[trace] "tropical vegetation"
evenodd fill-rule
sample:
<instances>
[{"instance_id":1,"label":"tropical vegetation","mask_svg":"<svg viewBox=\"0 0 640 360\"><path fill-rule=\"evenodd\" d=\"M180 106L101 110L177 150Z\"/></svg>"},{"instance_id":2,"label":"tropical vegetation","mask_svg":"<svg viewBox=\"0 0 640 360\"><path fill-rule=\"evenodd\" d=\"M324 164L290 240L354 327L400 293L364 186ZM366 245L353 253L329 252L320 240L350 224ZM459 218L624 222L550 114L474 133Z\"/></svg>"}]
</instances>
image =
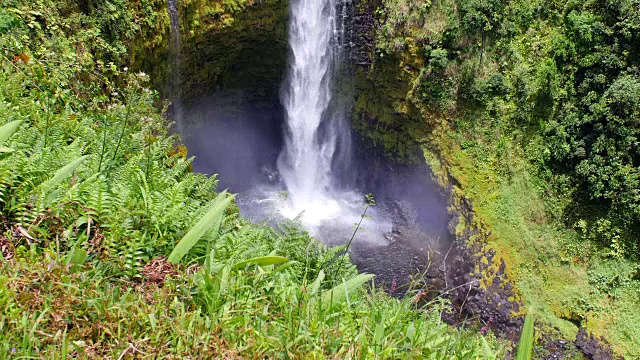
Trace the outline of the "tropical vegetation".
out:
<instances>
[{"instance_id":1,"label":"tropical vegetation","mask_svg":"<svg viewBox=\"0 0 640 360\"><path fill-rule=\"evenodd\" d=\"M509 348L499 347L493 336L447 325L439 318L445 300L421 301L417 289L401 300L392 297L375 285L371 275L358 274L341 247L329 249L314 240L294 222L272 227L252 224L240 217L232 195L217 191L217 178L191 172L187 151L161 115L166 108L149 85L149 75L125 67L129 41L148 30L144 22L130 23L130 15L153 10L135 2L7 1L0 7L0 155L0 210L2 226L0 276L0 358L78 358L346 358L357 357L458 359L501 358Z\"/></svg>"},{"instance_id":2,"label":"tropical vegetation","mask_svg":"<svg viewBox=\"0 0 640 360\"><path fill-rule=\"evenodd\" d=\"M375 44L369 51L371 63L357 79L356 125L360 133L399 161L417 161L423 153L439 181L451 191L453 212L458 211L462 198L473 202L474 223L459 222L455 232L463 239L469 226L477 227L483 241L507 261L507 271L523 301L534 307L542 321L571 339L581 327L610 343L618 356L637 358L640 339L638 297L640 290L638 192L638 121L640 113L640 54L639 50L640 2L633 0L553 1L492 1L458 0L425 1L383 0L381 4L372 1L379 24L374 32Z\"/></svg>"}]
</instances>

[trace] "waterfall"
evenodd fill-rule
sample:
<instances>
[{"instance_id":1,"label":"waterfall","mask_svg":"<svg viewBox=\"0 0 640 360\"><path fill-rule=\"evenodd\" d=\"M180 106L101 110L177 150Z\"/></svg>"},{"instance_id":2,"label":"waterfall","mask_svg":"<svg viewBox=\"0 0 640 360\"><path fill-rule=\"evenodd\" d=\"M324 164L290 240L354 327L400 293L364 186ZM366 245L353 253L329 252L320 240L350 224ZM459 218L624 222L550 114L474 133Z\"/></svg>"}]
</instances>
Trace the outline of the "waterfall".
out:
<instances>
[{"instance_id":1,"label":"waterfall","mask_svg":"<svg viewBox=\"0 0 640 360\"><path fill-rule=\"evenodd\" d=\"M174 119L176 123L178 132L183 135L184 134L182 120L183 115L181 99L180 100L181 66L181 54L182 50L180 29L179 16L176 0L167 0L167 7L170 19L172 48L171 53L172 60L171 81L169 92L172 104Z\"/></svg>"},{"instance_id":2,"label":"waterfall","mask_svg":"<svg viewBox=\"0 0 640 360\"><path fill-rule=\"evenodd\" d=\"M345 5L332 0L292 0L290 4L289 42L291 51L287 78L284 83L282 97L286 118L285 144L278 160L278 167L288 191L289 211L294 216L303 211L307 214L312 211L315 216L324 216L336 202L331 201L336 176L333 169L344 168L344 162L350 158L350 126L339 104L332 96L338 66L345 37L344 30L344 14L342 10Z\"/></svg>"}]
</instances>

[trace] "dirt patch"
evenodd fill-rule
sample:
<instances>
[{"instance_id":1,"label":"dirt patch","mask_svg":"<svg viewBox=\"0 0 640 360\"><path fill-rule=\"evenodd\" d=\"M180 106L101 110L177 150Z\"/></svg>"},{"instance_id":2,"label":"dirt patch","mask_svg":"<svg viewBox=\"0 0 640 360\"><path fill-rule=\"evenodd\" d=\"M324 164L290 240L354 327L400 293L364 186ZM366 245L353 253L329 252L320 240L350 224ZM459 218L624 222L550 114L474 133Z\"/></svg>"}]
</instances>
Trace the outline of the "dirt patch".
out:
<instances>
[{"instance_id":1,"label":"dirt patch","mask_svg":"<svg viewBox=\"0 0 640 360\"><path fill-rule=\"evenodd\" d=\"M166 257L162 256L154 259L145 265L142 270L142 274L144 275L145 282L155 283L159 286L162 286L168 277L174 277L178 275L178 274L174 266L168 262Z\"/></svg>"}]
</instances>

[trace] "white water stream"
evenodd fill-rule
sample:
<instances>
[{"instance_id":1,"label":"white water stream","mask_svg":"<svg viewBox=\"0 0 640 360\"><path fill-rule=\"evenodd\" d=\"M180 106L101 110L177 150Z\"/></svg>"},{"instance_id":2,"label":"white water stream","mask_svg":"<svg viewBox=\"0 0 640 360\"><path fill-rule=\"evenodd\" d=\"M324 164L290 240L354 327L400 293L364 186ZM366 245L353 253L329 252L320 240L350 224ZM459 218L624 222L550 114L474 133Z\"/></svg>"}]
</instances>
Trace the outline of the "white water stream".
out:
<instances>
[{"instance_id":1,"label":"white water stream","mask_svg":"<svg viewBox=\"0 0 640 360\"><path fill-rule=\"evenodd\" d=\"M278 162L278 168L288 191L287 203L281 210L286 217L292 218L302 214L301 219L304 224L314 226L328 220L339 220L351 223L358 218L360 207L354 204L362 204L363 197L355 193L337 192L333 168L345 167L336 163L350 159L350 132L348 120L332 101L332 92L344 38L343 13L337 14L336 0L292 0L290 7L289 41L291 52L288 74L283 91L283 102L286 112L285 144Z\"/></svg>"}]
</instances>

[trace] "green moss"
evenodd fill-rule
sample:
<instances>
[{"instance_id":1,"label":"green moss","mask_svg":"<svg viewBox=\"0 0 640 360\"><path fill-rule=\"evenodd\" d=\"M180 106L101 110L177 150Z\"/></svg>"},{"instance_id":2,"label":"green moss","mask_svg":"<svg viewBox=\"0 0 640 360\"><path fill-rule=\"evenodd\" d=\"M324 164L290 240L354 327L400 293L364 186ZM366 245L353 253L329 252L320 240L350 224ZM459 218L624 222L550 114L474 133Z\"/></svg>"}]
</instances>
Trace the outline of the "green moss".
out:
<instances>
[{"instance_id":1,"label":"green moss","mask_svg":"<svg viewBox=\"0 0 640 360\"><path fill-rule=\"evenodd\" d=\"M457 217L455 234L469 245L488 245L507 263L506 275L516 286L516 298L533 307L549 334L559 328L561 337L571 340L576 334L578 321L591 333L610 342L616 354L633 358L640 346L640 305L637 301L640 281L632 261L623 259L614 251L600 249L599 244L566 227L564 212L574 199L564 178L551 176L543 166L548 144L540 132L542 118L552 111L551 107L541 108L536 94L541 87L538 77L548 64L548 44L558 37L559 29L539 18L540 27L530 26L534 19L524 20L524 4L513 4L514 18L524 23L522 33L506 26L503 30L513 32L513 37L487 45L479 43L480 37L461 32L456 14L430 6L421 7L403 0L383 0L386 9L378 19L382 25L377 35L377 54L371 67L358 73L355 127L376 145L381 145L392 158L403 159L401 144L418 144L437 181L450 192L451 213L469 215ZM440 85L437 77L455 83L450 93L442 92L437 96L429 89ZM493 264L481 273L486 277L483 286L491 284L496 270ZM465 199L471 200L473 213L465 212ZM438 70L437 63L441 60L448 63Z\"/></svg>"},{"instance_id":2,"label":"green moss","mask_svg":"<svg viewBox=\"0 0 640 360\"><path fill-rule=\"evenodd\" d=\"M451 177L461 184L461 190L453 193L467 196L474 200L474 214L493 234L488 243L508 263L507 274L515 282L524 302L533 307L541 320L548 325L548 332L558 328L562 336L571 339L577 334L578 328L575 323L579 320L592 334L609 340L617 354L632 354L639 339L640 329L637 325L639 281L631 279L636 265L629 261L614 260L602 261L593 248L591 258L571 258L578 240L574 231L565 229L557 224L552 214L548 214L535 177L522 158L514 156L510 180L502 175L498 169L486 166L498 154L492 150L488 160L475 148L461 149L454 134L431 140L431 147L437 144L440 161L436 168L447 168ZM470 225L461 220L457 225L456 232L462 235ZM432 151L426 150L431 165L437 158ZM621 282L611 281L618 274L627 280ZM604 290L598 290L595 280L602 282ZM588 276L593 273L606 275ZM489 280L492 272L487 271Z\"/></svg>"},{"instance_id":3,"label":"green moss","mask_svg":"<svg viewBox=\"0 0 640 360\"><path fill-rule=\"evenodd\" d=\"M153 13L155 21L141 28L141 32L129 39L130 67L145 70L151 75L152 85L166 97L175 91L173 78L179 71L179 95L188 102L192 99L212 94L221 89L245 89L245 95L252 98L268 99L277 101L279 85L284 75L288 51L286 26L288 13L288 0L253 1L247 0L184 0L178 2L181 40L180 69L173 69L170 24L166 1L154 0L147 6Z\"/></svg>"},{"instance_id":4,"label":"green moss","mask_svg":"<svg viewBox=\"0 0 640 360\"><path fill-rule=\"evenodd\" d=\"M181 76L182 97L188 99L222 89L245 89L248 97L269 98L277 101L278 91L286 66L288 53L287 36L288 1L284 0L262 2L237 10L233 15L233 21L227 24L220 24L219 20L225 17L212 10L200 10L201 15L190 19L183 45Z\"/></svg>"},{"instance_id":5,"label":"green moss","mask_svg":"<svg viewBox=\"0 0 640 360\"><path fill-rule=\"evenodd\" d=\"M414 71L405 69L400 58L394 57L385 57L377 60L375 65L370 71L366 72L362 69L358 70L355 83L354 128L374 146L381 146L388 156L399 161L415 161L418 150L414 138L410 135L421 121L418 110L409 98L412 83L418 74Z\"/></svg>"}]
</instances>

